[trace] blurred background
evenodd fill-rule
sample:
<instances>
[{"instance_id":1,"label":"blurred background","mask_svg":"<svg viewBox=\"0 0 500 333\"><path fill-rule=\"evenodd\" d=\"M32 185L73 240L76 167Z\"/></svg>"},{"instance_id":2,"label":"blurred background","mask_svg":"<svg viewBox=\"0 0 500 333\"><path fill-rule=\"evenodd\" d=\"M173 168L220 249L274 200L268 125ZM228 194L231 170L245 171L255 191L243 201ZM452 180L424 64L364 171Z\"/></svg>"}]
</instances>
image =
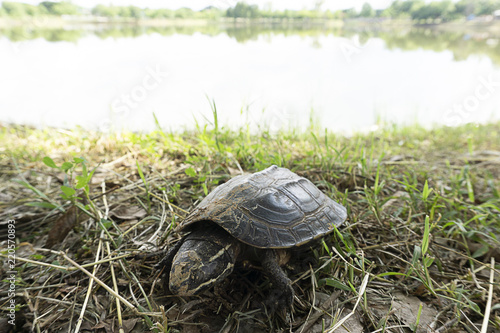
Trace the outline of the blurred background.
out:
<instances>
[{"instance_id":1,"label":"blurred background","mask_svg":"<svg viewBox=\"0 0 500 333\"><path fill-rule=\"evenodd\" d=\"M500 0L422 1L333 1L256 1L238 2L229 0L163 1L43 1L2 1L0 11L0 123L72 129L77 126L97 131L149 131L159 124L164 130L178 131L213 122L213 112L216 108L219 123L233 128L248 127L253 131L319 128L344 133L373 130L382 124L438 126L455 126L468 123L483 123L500 119Z\"/></svg>"}]
</instances>

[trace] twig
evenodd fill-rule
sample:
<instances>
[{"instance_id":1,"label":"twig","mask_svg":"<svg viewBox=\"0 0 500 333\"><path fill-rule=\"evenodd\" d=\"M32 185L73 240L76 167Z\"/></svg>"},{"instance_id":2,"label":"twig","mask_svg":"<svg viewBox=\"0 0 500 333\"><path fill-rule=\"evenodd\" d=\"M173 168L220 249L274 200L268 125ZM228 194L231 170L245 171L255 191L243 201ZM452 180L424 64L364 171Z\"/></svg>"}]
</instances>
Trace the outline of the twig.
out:
<instances>
[{"instance_id":1,"label":"twig","mask_svg":"<svg viewBox=\"0 0 500 333\"><path fill-rule=\"evenodd\" d=\"M459 321L460 317L456 317L445 323L445 324L435 331L437 333L443 332L454 325Z\"/></svg>"},{"instance_id":2,"label":"twig","mask_svg":"<svg viewBox=\"0 0 500 333\"><path fill-rule=\"evenodd\" d=\"M354 314L365 292L368 281L370 275L368 272L364 277L362 284L359 290L358 297L354 307L349 314L348 314L335 324L331 329L326 332L328 333L332 333L337 329Z\"/></svg>"},{"instance_id":3,"label":"twig","mask_svg":"<svg viewBox=\"0 0 500 333\"><path fill-rule=\"evenodd\" d=\"M54 308L51 308L43 314L42 314L35 319L37 320L34 320L34 324L36 323L37 326L41 328L43 327L43 323L41 323L41 318L50 313ZM35 298L35 303L34 307L36 313L37 312L40 307L40 298L44 291L43 289L42 289ZM49 278L43 283L43 286L46 286L52 278L53 274L51 274Z\"/></svg>"},{"instance_id":4,"label":"twig","mask_svg":"<svg viewBox=\"0 0 500 333\"><path fill-rule=\"evenodd\" d=\"M85 299L81 310L80 315L77 321L74 332L77 333L79 332L80 327L83 322L85 312L92 290L94 279L90 278ZM99 241L97 252L96 255L96 261L98 260L102 249L102 240ZM95 265L93 269L92 275L95 276L99 266ZM102 239L104 233L102 230L101 233L101 237Z\"/></svg>"},{"instance_id":5,"label":"twig","mask_svg":"<svg viewBox=\"0 0 500 333\"><path fill-rule=\"evenodd\" d=\"M134 305L129 302L120 295L114 292L114 290L112 289L99 279L80 265L67 256L64 252L62 252L52 251L59 254L60 255L71 264L73 265L92 279L98 284L101 286L112 295L117 298L128 307L136 313L138 313L138 312Z\"/></svg>"},{"instance_id":6,"label":"twig","mask_svg":"<svg viewBox=\"0 0 500 333\"><path fill-rule=\"evenodd\" d=\"M16 261L17 260L24 262L31 263L40 266L44 266L53 268L66 271L68 270L68 268L63 266L55 265L37 261L32 260L20 257L16 257ZM2 254L0 254L1 257L7 258L9 256Z\"/></svg>"},{"instance_id":7,"label":"twig","mask_svg":"<svg viewBox=\"0 0 500 333\"><path fill-rule=\"evenodd\" d=\"M384 331L384 332L386 331L390 332L391 329L400 328L412 328L408 325L397 325L395 326L391 326L380 328L374 331L369 332L372 333L376 333Z\"/></svg>"},{"instance_id":8,"label":"twig","mask_svg":"<svg viewBox=\"0 0 500 333\"><path fill-rule=\"evenodd\" d=\"M468 267L468 271L474 283L478 289L485 292L486 290L485 288L480 285L478 281L475 273L469 268Z\"/></svg>"},{"instance_id":9,"label":"twig","mask_svg":"<svg viewBox=\"0 0 500 333\"><path fill-rule=\"evenodd\" d=\"M16 260L29 263L40 266L44 266L49 267L60 270L67 271L74 271L79 269L75 267L69 267L57 265L50 264L42 262L20 257L16 257ZM104 263L108 262L113 261L127 257L134 256L134 254L130 253L114 257L111 257L90 263L82 265L80 266L84 268L91 267ZM43 251L50 252L60 255L60 252L42 248L35 248L38 252L39 250ZM43 287L31 287L25 289L39 289ZM8 255L0 254L0 258L1 257L7 258ZM60 284L58 285L52 285L54 287L65 284Z\"/></svg>"},{"instance_id":10,"label":"twig","mask_svg":"<svg viewBox=\"0 0 500 333\"><path fill-rule=\"evenodd\" d=\"M368 246L364 247L365 248L360 248L360 250L365 251L377 249L381 248L385 248L391 246L405 245L406 246L414 244L405 240L403 241L398 241L385 243Z\"/></svg>"},{"instance_id":11,"label":"twig","mask_svg":"<svg viewBox=\"0 0 500 333\"><path fill-rule=\"evenodd\" d=\"M77 303L78 293L75 293L74 297L73 298L73 303L71 307L70 321L68 327L68 333L72 333L72 325L74 317L76 305ZM77 288L78 288L80 284L78 281Z\"/></svg>"},{"instance_id":12,"label":"twig","mask_svg":"<svg viewBox=\"0 0 500 333\"><path fill-rule=\"evenodd\" d=\"M312 288L311 293L312 291L312 305L306 318L303 325L301 325L301 326L297 332L302 333L306 326L310 326L308 324L312 318L311 314L312 314L313 309L316 302L316 292L317 282L316 277L314 274L312 267L310 267L311 288Z\"/></svg>"},{"instance_id":13,"label":"twig","mask_svg":"<svg viewBox=\"0 0 500 333\"><path fill-rule=\"evenodd\" d=\"M102 190L102 197L103 203L105 207L104 218L107 219L109 215L109 206L107 202L106 189L105 181L103 180L101 184Z\"/></svg>"},{"instance_id":14,"label":"twig","mask_svg":"<svg viewBox=\"0 0 500 333\"><path fill-rule=\"evenodd\" d=\"M473 272L476 273L485 268L488 268L488 264L484 265L484 263L477 259L473 258L468 255L462 253L447 247L435 243L432 245L443 249L457 255L465 258L468 260L470 260L479 265L483 265L479 268L474 270ZM489 268L493 270L498 274L500 274L500 271L496 269L493 267ZM469 275L465 275L464 278L468 276ZM450 283L446 285L450 285L452 283Z\"/></svg>"},{"instance_id":15,"label":"twig","mask_svg":"<svg viewBox=\"0 0 500 333\"><path fill-rule=\"evenodd\" d=\"M41 296L35 296L35 299L40 300L44 300L51 303L61 304L70 306L74 303L73 302L62 300L57 299L49 297Z\"/></svg>"},{"instance_id":16,"label":"twig","mask_svg":"<svg viewBox=\"0 0 500 333\"><path fill-rule=\"evenodd\" d=\"M338 298L342 291L338 290L336 292L332 293L328 299L317 309L315 313L311 315L309 319L296 331L298 332L309 332L310 327L321 317L328 308L332 306L333 302Z\"/></svg>"},{"instance_id":17,"label":"twig","mask_svg":"<svg viewBox=\"0 0 500 333\"><path fill-rule=\"evenodd\" d=\"M167 215L164 202L168 202L168 198L165 192L166 191L162 191L164 195L166 200L165 201L161 203L162 211L160 222L156 230L150 237L147 241L146 240L142 246L137 250L142 251L143 251L147 249L146 244L151 243L157 239L160 232L167 218ZM175 214L173 211L169 203L169 205L171 212Z\"/></svg>"},{"instance_id":18,"label":"twig","mask_svg":"<svg viewBox=\"0 0 500 333\"><path fill-rule=\"evenodd\" d=\"M122 309L121 308L120 302L117 297L115 300L116 301L117 319L118 317L119 332L122 333L124 332L123 327ZM118 294L118 287L116 278L113 264L109 264L110 268L112 279L114 291ZM106 242L106 249L109 255L111 254L111 250L110 247L109 242Z\"/></svg>"},{"instance_id":19,"label":"twig","mask_svg":"<svg viewBox=\"0 0 500 333\"><path fill-rule=\"evenodd\" d=\"M481 333L486 333L487 331L489 320L493 295L494 280L494 276L495 270L494 272L495 261L494 257L491 257L491 263L490 276L488 294L488 298L486 306L485 311L483 322L481 330Z\"/></svg>"},{"instance_id":20,"label":"twig","mask_svg":"<svg viewBox=\"0 0 500 333\"><path fill-rule=\"evenodd\" d=\"M346 265L352 269L357 273L364 273L364 271L356 267L347 261L333 245L331 248L341 259ZM374 274L368 272L367 274L368 274L374 279L378 280L382 282L387 282L387 280ZM326 266L326 264L333 260L333 257L318 269L315 271L317 272L321 270L322 268ZM400 259L399 256L398 259Z\"/></svg>"},{"instance_id":21,"label":"twig","mask_svg":"<svg viewBox=\"0 0 500 333\"><path fill-rule=\"evenodd\" d=\"M427 328L427 333L430 333L435 332L435 328L440 317L445 313L455 306L453 303L451 303L446 306L439 312L436 315L433 320L429 325L428 330Z\"/></svg>"},{"instance_id":22,"label":"twig","mask_svg":"<svg viewBox=\"0 0 500 333\"><path fill-rule=\"evenodd\" d=\"M60 283L58 284L46 285L30 287L23 288L18 291L29 291L42 289L46 289L60 287L67 286L67 284L65 283Z\"/></svg>"},{"instance_id":23,"label":"twig","mask_svg":"<svg viewBox=\"0 0 500 333\"><path fill-rule=\"evenodd\" d=\"M39 323L38 321L37 310L33 305L30 297L26 290L24 290L24 295L27 300L27 303L30 310L33 314L34 318L32 326L36 327L36 332L39 333L41 332ZM34 332L33 328L32 329Z\"/></svg>"},{"instance_id":24,"label":"twig","mask_svg":"<svg viewBox=\"0 0 500 333\"><path fill-rule=\"evenodd\" d=\"M159 200L164 202L181 211L187 215L189 214L189 211L187 211L180 207L174 204L168 202L164 199L159 196L158 196L155 194L150 192L150 195L154 197ZM174 212L174 214L184 219L186 217ZM136 187L146 192L146 189L140 186L138 186Z\"/></svg>"}]
</instances>

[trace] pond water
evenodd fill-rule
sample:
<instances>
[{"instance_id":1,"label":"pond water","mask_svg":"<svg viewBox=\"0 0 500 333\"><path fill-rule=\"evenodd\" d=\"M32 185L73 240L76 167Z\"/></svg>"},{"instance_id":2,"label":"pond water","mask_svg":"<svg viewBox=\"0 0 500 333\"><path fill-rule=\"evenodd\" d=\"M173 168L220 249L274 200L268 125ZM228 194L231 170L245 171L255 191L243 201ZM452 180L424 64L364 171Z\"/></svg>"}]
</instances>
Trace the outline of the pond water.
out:
<instances>
[{"instance_id":1,"label":"pond water","mask_svg":"<svg viewBox=\"0 0 500 333\"><path fill-rule=\"evenodd\" d=\"M40 30L24 28L0 30L0 122L69 128L77 126L104 131L117 130L148 131L156 127L153 112L163 129L175 131L209 123L213 120L212 107L216 107L219 123L229 127L249 126L253 130L264 129L272 131L289 128L326 128L335 132L367 131L382 121L399 124L456 125L472 122L484 122L500 119L500 37L485 33L445 33L422 29L386 31L355 31L321 28L242 28L211 26L204 27L133 28L129 27L99 28L93 27L51 30Z\"/></svg>"}]
</instances>

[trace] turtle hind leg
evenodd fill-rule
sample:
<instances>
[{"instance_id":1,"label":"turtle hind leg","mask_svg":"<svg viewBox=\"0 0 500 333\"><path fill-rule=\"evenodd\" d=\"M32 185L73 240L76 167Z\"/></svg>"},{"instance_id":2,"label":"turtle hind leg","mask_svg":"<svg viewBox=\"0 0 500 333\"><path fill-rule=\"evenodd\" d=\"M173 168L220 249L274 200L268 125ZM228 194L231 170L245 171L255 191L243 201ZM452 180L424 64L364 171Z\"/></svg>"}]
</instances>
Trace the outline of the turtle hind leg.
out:
<instances>
[{"instance_id":1,"label":"turtle hind leg","mask_svg":"<svg viewBox=\"0 0 500 333\"><path fill-rule=\"evenodd\" d=\"M268 302L273 311L283 308L286 310L290 309L293 303L294 291L290 280L280 265L278 256L275 250L265 250L264 258L262 264L263 269L270 279L272 284L272 291L269 297Z\"/></svg>"}]
</instances>

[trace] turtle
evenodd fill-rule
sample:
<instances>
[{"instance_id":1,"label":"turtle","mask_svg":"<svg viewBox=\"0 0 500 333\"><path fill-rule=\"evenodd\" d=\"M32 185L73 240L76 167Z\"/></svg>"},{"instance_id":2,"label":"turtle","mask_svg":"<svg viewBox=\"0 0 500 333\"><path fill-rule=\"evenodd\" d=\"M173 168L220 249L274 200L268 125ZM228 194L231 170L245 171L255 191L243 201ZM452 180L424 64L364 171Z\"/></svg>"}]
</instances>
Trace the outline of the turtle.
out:
<instances>
[{"instance_id":1,"label":"turtle","mask_svg":"<svg viewBox=\"0 0 500 333\"><path fill-rule=\"evenodd\" d=\"M322 237L331 232L345 221L347 216L346 208L328 197L310 181L285 168L274 165L253 174L236 176L213 190L198 205L177 227L176 232L189 232L184 237L168 250L156 268L163 271L166 285L172 294L180 296L193 296L221 282L232 272L236 262L252 258L260 261L263 271L267 274L272 285L275 299L269 301L277 306L290 307L293 301L294 291L290 280L282 267L290 256L290 250Z\"/></svg>"}]
</instances>

